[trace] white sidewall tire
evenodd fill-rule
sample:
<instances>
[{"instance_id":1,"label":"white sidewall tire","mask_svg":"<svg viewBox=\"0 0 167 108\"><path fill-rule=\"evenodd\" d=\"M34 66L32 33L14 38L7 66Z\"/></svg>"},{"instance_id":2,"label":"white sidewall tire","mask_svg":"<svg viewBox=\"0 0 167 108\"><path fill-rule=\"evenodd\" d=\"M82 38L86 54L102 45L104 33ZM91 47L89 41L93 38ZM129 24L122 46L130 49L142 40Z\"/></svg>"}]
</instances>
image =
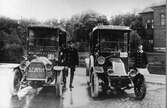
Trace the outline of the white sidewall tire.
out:
<instances>
[{"instance_id":1,"label":"white sidewall tire","mask_svg":"<svg viewBox=\"0 0 167 108\"><path fill-rule=\"evenodd\" d=\"M92 79L93 81L91 82L95 84L91 84L91 95L94 99L95 98L99 96L99 80L98 82L99 79L96 73L93 73Z\"/></svg>"},{"instance_id":2,"label":"white sidewall tire","mask_svg":"<svg viewBox=\"0 0 167 108\"><path fill-rule=\"evenodd\" d=\"M17 71L19 70L15 69L14 68L14 72L12 80L12 94L11 92L12 96L18 95L17 94L20 88L20 82L22 81L19 81L19 76L15 76L17 75ZM18 81L17 84L18 84L16 89L15 83L16 79Z\"/></svg>"},{"instance_id":3,"label":"white sidewall tire","mask_svg":"<svg viewBox=\"0 0 167 108\"><path fill-rule=\"evenodd\" d=\"M62 74L63 76L62 72L62 70L59 75L58 77L57 75L57 81L55 81L56 85L55 83L56 87L56 95L60 97L62 96L63 92L63 84L62 86L63 82L63 79Z\"/></svg>"}]
</instances>

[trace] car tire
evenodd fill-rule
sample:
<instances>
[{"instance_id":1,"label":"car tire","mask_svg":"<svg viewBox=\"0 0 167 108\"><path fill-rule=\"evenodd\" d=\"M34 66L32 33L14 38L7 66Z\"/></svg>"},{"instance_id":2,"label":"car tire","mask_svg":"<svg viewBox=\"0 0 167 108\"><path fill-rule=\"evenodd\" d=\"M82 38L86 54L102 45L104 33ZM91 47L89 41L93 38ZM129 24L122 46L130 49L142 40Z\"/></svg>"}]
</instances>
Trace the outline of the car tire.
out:
<instances>
[{"instance_id":1,"label":"car tire","mask_svg":"<svg viewBox=\"0 0 167 108\"><path fill-rule=\"evenodd\" d=\"M62 85L58 84L57 83L56 90L56 95L59 97L61 97L63 93L63 91L62 93L63 89Z\"/></svg>"},{"instance_id":2,"label":"car tire","mask_svg":"<svg viewBox=\"0 0 167 108\"><path fill-rule=\"evenodd\" d=\"M14 71L14 75L12 85L13 83L12 88L13 88L12 91L12 96L18 95L17 94L20 88L21 78L22 80L22 74L19 69L15 68L17 69L12 70Z\"/></svg>"},{"instance_id":3,"label":"car tire","mask_svg":"<svg viewBox=\"0 0 167 108\"><path fill-rule=\"evenodd\" d=\"M146 88L144 76L143 77L142 81L141 79L140 79L135 80L138 82L134 84L134 88L135 96L136 100L141 100L145 97L146 93Z\"/></svg>"},{"instance_id":4,"label":"car tire","mask_svg":"<svg viewBox=\"0 0 167 108\"><path fill-rule=\"evenodd\" d=\"M56 95L59 97L61 97L63 93L63 78L62 74L63 76L62 72L62 70L59 75L57 77L57 81L55 81L56 85L55 83L56 87Z\"/></svg>"},{"instance_id":5,"label":"car tire","mask_svg":"<svg viewBox=\"0 0 167 108\"><path fill-rule=\"evenodd\" d=\"M92 79L91 84L91 97L96 98L99 96L99 80L98 82L99 79L96 73L95 72L92 76L91 81Z\"/></svg>"},{"instance_id":6,"label":"car tire","mask_svg":"<svg viewBox=\"0 0 167 108\"><path fill-rule=\"evenodd\" d=\"M90 68L89 71L89 76L87 78L87 82L88 86L91 86L92 81L90 80L92 80L91 77L92 79L93 68Z\"/></svg>"}]
</instances>

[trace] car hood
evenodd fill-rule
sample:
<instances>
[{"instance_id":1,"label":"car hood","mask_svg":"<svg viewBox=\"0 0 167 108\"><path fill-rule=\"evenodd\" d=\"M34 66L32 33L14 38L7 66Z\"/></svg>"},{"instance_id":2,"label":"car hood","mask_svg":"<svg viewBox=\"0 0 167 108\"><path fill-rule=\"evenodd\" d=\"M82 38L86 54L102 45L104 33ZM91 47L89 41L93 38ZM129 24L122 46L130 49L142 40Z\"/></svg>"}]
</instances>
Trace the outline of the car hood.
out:
<instances>
[{"instance_id":1,"label":"car hood","mask_svg":"<svg viewBox=\"0 0 167 108\"><path fill-rule=\"evenodd\" d=\"M124 64L120 58L110 58L109 61L112 62L113 67L113 71L115 71L111 74L113 75L122 76L126 76L127 74L125 69L125 65Z\"/></svg>"},{"instance_id":2,"label":"car hood","mask_svg":"<svg viewBox=\"0 0 167 108\"><path fill-rule=\"evenodd\" d=\"M38 57L34 59L30 62L41 62L45 65L48 64L52 65L52 63L48 58L44 57Z\"/></svg>"}]
</instances>

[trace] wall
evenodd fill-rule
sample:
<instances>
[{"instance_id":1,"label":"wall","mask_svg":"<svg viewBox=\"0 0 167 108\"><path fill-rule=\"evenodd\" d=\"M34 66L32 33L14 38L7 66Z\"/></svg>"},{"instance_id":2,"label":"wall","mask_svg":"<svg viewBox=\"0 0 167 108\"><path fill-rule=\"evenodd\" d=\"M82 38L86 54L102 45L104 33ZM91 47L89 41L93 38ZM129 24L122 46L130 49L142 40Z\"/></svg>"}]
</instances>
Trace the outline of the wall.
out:
<instances>
[{"instance_id":1,"label":"wall","mask_svg":"<svg viewBox=\"0 0 167 108\"><path fill-rule=\"evenodd\" d=\"M142 38L144 38L143 43L144 47L146 51L152 51L153 49L153 29L154 31L153 26L153 21L154 17L153 16L153 12L148 12L146 13L140 13L140 14L142 18L142 22L145 27L145 36ZM148 19L150 21L148 24Z\"/></svg>"},{"instance_id":2,"label":"wall","mask_svg":"<svg viewBox=\"0 0 167 108\"><path fill-rule=\"evenodd\" d=\"M164 40L166 40L165 29L165 25L162 26L160 22L161 22L160 14L161 16L161 14L165 14L165 8L166 10L165 6L166 5L163 6L153 7L154 11L154 46L155 50L157 47L162 48L163 48L167 45L165 45L166 41Z\"/></svg>"}]
</instances>

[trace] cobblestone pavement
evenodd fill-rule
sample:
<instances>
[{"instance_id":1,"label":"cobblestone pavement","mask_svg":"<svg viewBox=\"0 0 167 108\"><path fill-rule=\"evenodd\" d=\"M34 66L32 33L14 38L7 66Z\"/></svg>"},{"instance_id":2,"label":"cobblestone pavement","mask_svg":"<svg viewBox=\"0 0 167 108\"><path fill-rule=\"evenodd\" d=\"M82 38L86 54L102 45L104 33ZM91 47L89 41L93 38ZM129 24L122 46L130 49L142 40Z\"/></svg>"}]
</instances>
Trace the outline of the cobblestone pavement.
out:
<instances>
[{"instance_id":1,"label":"cobblestone pavement","mask_svg":"<svg viewBox=\"0 0 167 108\"><path fill-rule=\"evenodd\" d=\"M87 85L87 82L85 74L82 69L77 69L74 79L74 87L71 92L68 88L68 84L67 86L67 90L64 92L63 97L60 98L56 97L55 93L55 89L52 87L43 88L41 92L37 96L31 95L27 96L21 100L20 99L19 101L17 97L12 97L12 99L9 95L9 83L10 78L8 78L10 75L6 73L0 73L0 83L1 87L0 92L1 90L0 104L0 108L165 108L166 96L166 89L164 84L147 83L147 92L146 96L142 101L138 101L134 99L133 89L131 90L127 90L126 93L120 95L116 95L110 94L112 95L104 96L104 95L96 99L95 100L90 97L89 93L89 89ZM69 77L68 80L69 82Z\"/></svg>"}]
</instances>

